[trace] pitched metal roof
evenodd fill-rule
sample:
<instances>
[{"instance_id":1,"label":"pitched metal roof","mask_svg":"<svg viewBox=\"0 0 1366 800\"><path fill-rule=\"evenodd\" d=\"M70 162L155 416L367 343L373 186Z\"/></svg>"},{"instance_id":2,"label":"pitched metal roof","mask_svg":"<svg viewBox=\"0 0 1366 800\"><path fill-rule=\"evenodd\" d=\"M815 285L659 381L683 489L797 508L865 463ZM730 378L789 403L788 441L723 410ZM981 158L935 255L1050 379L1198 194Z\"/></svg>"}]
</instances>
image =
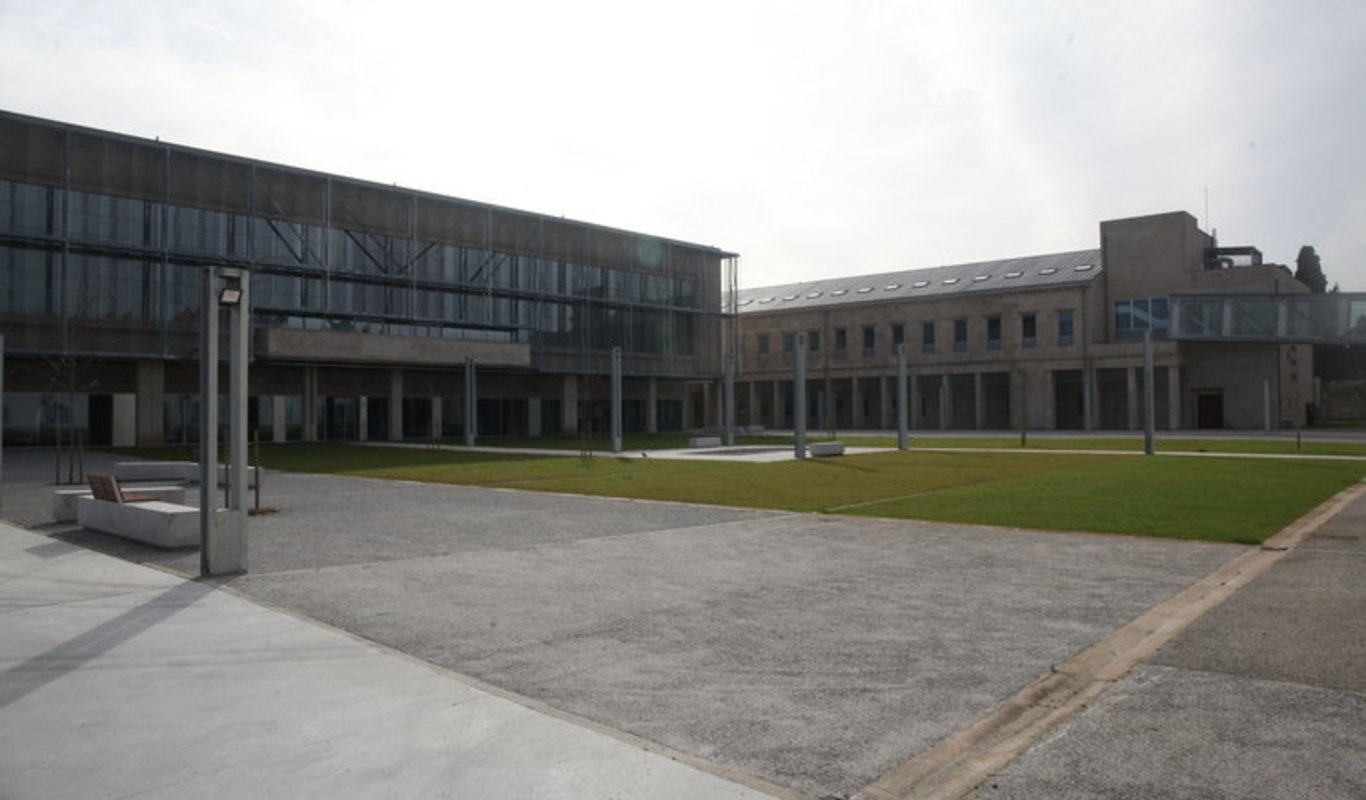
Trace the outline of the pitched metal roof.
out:
<instances>
[{"instance_id":1,"label":"pitched metal roof","mask_svg":"<svg viewBox=\"0 0 1366 800\"><path fill-rule=\"evenodd\" d=\"M1091 249L1061 253L821 280L739 290L738 309L742 314L782 311L791 309L912 299L982 292L996 292L1087 283L1102 271L1100 249Z\"/></svg>"}]
</instances>

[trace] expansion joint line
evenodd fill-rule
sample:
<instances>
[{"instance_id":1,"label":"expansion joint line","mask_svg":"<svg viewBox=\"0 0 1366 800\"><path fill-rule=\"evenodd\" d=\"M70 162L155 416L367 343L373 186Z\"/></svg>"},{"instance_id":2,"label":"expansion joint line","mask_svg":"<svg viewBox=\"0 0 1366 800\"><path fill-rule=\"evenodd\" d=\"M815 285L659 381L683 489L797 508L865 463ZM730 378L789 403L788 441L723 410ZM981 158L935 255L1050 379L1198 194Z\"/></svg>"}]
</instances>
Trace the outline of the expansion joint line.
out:
<instances>
[{"instance_id":1,"label":"expansion joint line","mask_svg":"<svg viewBox=\"0 0 1366 800\"><path fill-rule=\"evenodd\" d=\"M1365 480L1329 499L1267 540L1264 545L1239 555L1168 600L1152 608L925 751L908 760L856 794L854 800L955 800L966 795L1029 748L1100 698L1108 688L1194 622L1270 568L1343 508L1366 494Z\"/></svg>"}]
</instances>

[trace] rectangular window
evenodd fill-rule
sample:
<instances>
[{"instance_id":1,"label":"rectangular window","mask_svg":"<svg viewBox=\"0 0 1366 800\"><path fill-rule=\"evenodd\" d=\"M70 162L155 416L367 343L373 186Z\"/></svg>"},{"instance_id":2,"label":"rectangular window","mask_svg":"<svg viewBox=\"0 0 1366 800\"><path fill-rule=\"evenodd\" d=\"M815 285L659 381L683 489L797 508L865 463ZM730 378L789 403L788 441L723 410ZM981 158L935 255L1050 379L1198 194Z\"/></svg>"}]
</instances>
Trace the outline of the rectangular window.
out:
<instances>
[{"instance_id":1,"label":"rectangular window","mask_svg":"<svg viewBox=\"0 0 1366 800\"><path fill-rule=\"evenodd\" d=\"M784 332L782 335L782 358L785 360L792 358L796 348L796 335L792 332Z\"/></svg>"},{"instance_id":2,"label":"rectangular window","mask_svg":"<svg viewBox=\"0 0 1366 800\"><path fill-rule=\"evenodd\" d=\"M953 330L954 334L953 349L956 352L963 352L967 350L968 338L968 321L961 318L953 321Z\"/></svg>"},{"instance_id":3,"label":"rectangular window","mask_svg":"<svg viewBox=\"0 0 1366 800\"><path fill-rule=\"evenodd\" d=\"M809 349L811 353L819 353L821 349L821 342L820 331L812 331L808 333L808 339Z\"/></svg>"},{"instance_id":4,"label":"rectangular window","mask_svg":"<svg viewBox=\"0 0 1366 800\"><path fill-rule=\"evenodd\" d=\"M758 356L767 356L769 353L769 333L760 333L756 335L756 344Z\"/></svg>"},{"instance_id":5,"label":"rectangular window","mask_svg":"<svg viewBox=\"0 0 1366 800\"><path fill-rule=\"evenodd\" d=\"M1115 334L1120 337L1133 335L1149 329L1164 333L1168 328L1168 299L1164 297L1154 297L1115 301Z\"/></svg>"},{"instance_id":6,"label":"rectangular window","mask_svg":"<svg viewBox=\"0 0 1366 800\"><path fill-rule=\"evenodd\" d=\"M927 354L931 354L935 352L936 343L935 340L935 323L931 321L922 323L922 353Z\"/></svg>"},{"instance_id":7,"label":"rectangular window","mask_svg":"<svg viewBox=\"0 0 1366 800\"><path fill-rule=\"evenodd\" d=\"M841 359L845 358L847 354L847 333L844 327L835 328L834 334L835 342L835 354L836 358Z\"/></svg>"},{"instance_id":8,"label":"rectangular window","mask_svg":"<svg viewBox=\"0 0 1366 800\"><path fill-rule=\"evenodd\" d=\"M1073 311L1070 310L1058 311L1058 346L1071 346L1074 342L1074 330Z\"/></svg>"},{"instance_id":9,"label":"rectangular window","mask_svg":"<svg viewBox=\"0 0 1366 800\"><path fill-rule=\"evenodd\" d=\"M992 316L987 318L987 340L986 342L988 350L998 350L1002 348L1001 327L1001 316Z\"/></svg>"},{"instance_id":10,"label":"rectangular window","mask_svg":"<svg viewBox=\"0 0 1366 800\"><path fill-rule=\"evenodd\" d=\"M893 347L904 343L904 325L899 323L892 325L891 330Z\"/></svg>"},{"instance_id":11,"label":"rectangular window","mask_svg":"<svg viewBox=\"0 0 1366 800\"><path fill-rule=\"evenodd\" d=\"M1025 348L1032 348L1037 346L1037 319L1035 314L1030 313L1022 315L1021 320L1021 345Z\"/></svg>"},{"instance_id":12,"label":"rectangular window","mask_svg":"<svg viewBox=\"0 0 1366 800\"><path fill-rule=\"evenodd\" d=\"M867 325L863 327L863 357L871 357L875 355L875 348L876 328L872 325Z\"/></svg>"}]
</instances>

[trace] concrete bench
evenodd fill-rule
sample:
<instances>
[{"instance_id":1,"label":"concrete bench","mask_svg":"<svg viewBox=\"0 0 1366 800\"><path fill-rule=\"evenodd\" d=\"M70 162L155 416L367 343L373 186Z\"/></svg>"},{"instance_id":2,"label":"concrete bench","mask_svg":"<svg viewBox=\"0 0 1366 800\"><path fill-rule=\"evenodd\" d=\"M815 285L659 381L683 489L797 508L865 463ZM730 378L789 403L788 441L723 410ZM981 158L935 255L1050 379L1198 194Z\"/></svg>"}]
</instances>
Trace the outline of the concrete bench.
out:
<instances>
[{"instance_id":1,"label":"concrete bench","mask_svg":"<svg viewBox=\"0 0 1366 800\"><path fill-rule=\"evenodd\" d=\"M699 436L689 438L689 448L700 448L719 447L722 443L721 437L707 436Z\"/></svg>"},{"instance_id":2,"label":"concrete bench","mask_svg":"<svg viewBox=\"0 0 1366 800\"><path fill-rule=\"evenodd\" d=\"M845 451L845 444L840 441L825 441L812 443L808 444L808 451L812 457L826 457L843 455Z\"/></svg>"},{"instance_id":3,"label":"concrete bench","mask_svg":"<svg viewBox=\"0 0 1366 800\"><path fill-rule=\"evenodd\" d=\"M200 542L199 508L156 500L133 503L115 503L88 497L78 497L77 502L77 521L82 527L167 549L198 546Z\"/></svg>"},{"instance_id":4,"label":"concrete bench","mask_svg":"<svg viewBox=\"0 0 1366 800\"><path fill-rule=\"evenodd\" d=\"M118 480L126 482L141 481L183 481L189 483L199 483L199 468L197 462L179 461L136 461L134 462L117 462L114 467L114 475ZM248 476L248 489L256 486L257 474L256 467L250 465L247 470ZM218 484L223 485L225 481L226 466L218 465Z\"/></svg>"},{"instance_id":5,"label":"concrete bench","mask_svg":"<svg viewBox=\"0 0 1366 800\"><path fill-rule=\"evenodd\" d=\"M64 488L54 490L51 505L51 512L55 522L73 522L77 520L77 498L93 496L91 488ZM185 500L186 488L182 483L174 485L142 485L130 487L123 487L138 495L172 503L183 504Z\"/></svg>"},{"instance_id":6,"label":"concrete bench","mask_svg":"<svg viewBox=\"0 0 1366 800\"><path fill-rule=\"evenodd\" d=\"M125 493L113 475L89 474L88 479L91 492L90 496L76 498L78 524L85 528L106 533L168 549L195 546L200 541L199 508L154 499L149 496Z\"/></svg>"}]
</instances>

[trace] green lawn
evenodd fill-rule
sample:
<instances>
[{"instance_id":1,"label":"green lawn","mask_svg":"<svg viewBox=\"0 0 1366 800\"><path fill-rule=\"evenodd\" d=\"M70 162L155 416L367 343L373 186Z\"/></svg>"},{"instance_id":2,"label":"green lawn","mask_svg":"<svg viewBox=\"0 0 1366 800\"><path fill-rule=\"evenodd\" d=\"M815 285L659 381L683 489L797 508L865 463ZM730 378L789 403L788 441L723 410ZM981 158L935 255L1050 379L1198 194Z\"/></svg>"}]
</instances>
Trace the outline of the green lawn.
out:
<instances>
[{"instance_id":1,"label":"green lawn","mask_svg":"<svg viewBox=\"0 0 1366 800\"><path fill-rule=\"evenodd\" d=\"M383 478L774 509L1249 543L1260 542L1323 500L1366 476L1366 461L1244 459L1235 457L1148 457L1110 454L1008 453L907 451L761 464L621 458L599 453L590 458L521 454L492 454L331 444L265 445L262 458L268 468ZM186 458L185 450L137 452L150 458Z\"/></svg>"}]
</instances>

